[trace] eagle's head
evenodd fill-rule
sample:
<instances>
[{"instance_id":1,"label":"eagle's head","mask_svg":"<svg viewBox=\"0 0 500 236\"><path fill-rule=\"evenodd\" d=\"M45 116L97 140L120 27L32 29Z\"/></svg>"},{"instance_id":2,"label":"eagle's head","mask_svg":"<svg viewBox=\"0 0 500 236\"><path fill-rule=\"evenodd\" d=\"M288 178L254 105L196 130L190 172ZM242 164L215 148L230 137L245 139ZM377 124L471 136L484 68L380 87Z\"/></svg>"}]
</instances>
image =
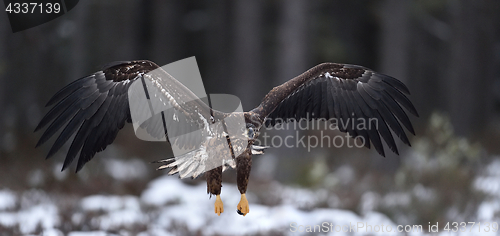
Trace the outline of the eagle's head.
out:
<instances>
[{"instance_id":1,"label":"eagle's head","mask_svg":"<svg viewBox=\"0 0 500 236\"><path fill-rule=\"evenodd\" d=\"M248 131L252 130L254 135L253 136L249 136L247 137L257 138L258 134L258 130L259 131L263 124L263 119L261 119L259 115L253 112L245 112L244 114L245 118L246 128Z\"/></svg>"}]
</instances>

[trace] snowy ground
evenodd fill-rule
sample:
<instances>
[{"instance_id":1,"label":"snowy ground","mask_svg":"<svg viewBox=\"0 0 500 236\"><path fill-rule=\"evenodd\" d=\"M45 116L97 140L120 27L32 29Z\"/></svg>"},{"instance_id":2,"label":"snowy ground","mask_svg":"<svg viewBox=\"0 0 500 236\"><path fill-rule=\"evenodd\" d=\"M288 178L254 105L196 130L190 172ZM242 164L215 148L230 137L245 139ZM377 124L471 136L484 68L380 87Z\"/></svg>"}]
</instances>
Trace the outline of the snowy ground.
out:
<instances>
[{"instance_id":1,"label":"snowy ground","mask_svg":"<svg viewBox=\"0 0 500 236\"><path fill-rule=\"evenodd\" d=\"M6 228L18 228L21 233L26 234L42 231L44 235L63 235L61 228L66 224L81 225L82 231L69 232L70 236L106 235L110 233L120 235L134 235L130 231L135 232L137 228L141 229L138 235L176 235L189 233L209 235L216 234L224 235L259 234L282 234L286 235L299 234L309 226L320 225L322 230L332 230L330 223L333 224L333 235L353 235L353 232L342 232L341 226L344 231L354 231L356 236L368 234L367 225L371 225L376 230L383 226L386 232L372 233L376 235L401 235L396 232L388 233L388 229L397 230L397 225L382 214L375 212L370 212L361 217L349 211L323 208L318 208L311 211L302 211L296 207L308 201L313 203L319 197L318 193L301 189L285 188L283 192L289 199L284 204L271 207L252 203L253 194L249 193L250 213L244 217L237 215L235 209L239 199L237 188L233 185L225 184L223 199L226 211L219 217L213 213L213 199L209 200L205 194L206 185L189 186L174 177L165 176L152 181L140 196L92 195L78 200L74 211L69 218L70 222L65 222L65 217L61 215L59 209L66 203L53 200L47 193L37 190L29 190L18 194L6 189L0 191L0 225ZM498 197L482 204L478 211L479 219L486 221L493 219L500 209L500 190L499 175L478 178L476 185ZM475 235L498 235L492 232ZM87 232L85 228L101 230ZM498 169L492 167L491 170L498 174ZM423 235L415 232L408 235ZM492 164L500 165L500 161Z\"/></svg>"},{"instance_id":2,"label":"snowy ground","mask_svg":"<svg viewBox=\"0 0 500 236\"><path fill-rule=\"evenodd\" d=\"M151 181L139 196L127 195L94 195L82 197L71 195L52 194L35 188L19 192L0 188L0 235L10 235L13 231L25 235L29 234L82 236L99 235L249 235L312 235L308 230L334 235L428 235L415 228L409 233L397 233L398 229L402 230L406 225L399 226L383 214L371 210L359 215L350 211L335 209L329 206L319 207L320 202L330 202L327 191L295 188L273 183L274 194L281 198L280 204L270 206L256 203L257 196L251 192L247 194L250 204L250 213L244 217L237 214L236 209L240 195L235 185L224 184L222 197L225 212L219 217L213 211L214 198L207 197L205 184L191 185L186 184L174 176L162 176ZM488 166L481 176L477 177L474 183L475 188L487 195L486 201L482 202L477 210L477 221L486 222L499 222L500 206L500 160L496 159ZM435 235L499 235L495 232L484 232L484 224L480 234L477 225L472 231L458 234L443 231ZM367 205L371 198L366 197ZM426 232L428 225L423 225Z\"/></svg>"},{"instance_id":3,"label":"snowy ground","mask_svg":"<svg viewBox=\"0 0 500 236\"><path fill-rule=\"evenodd\" d=\"M236 213L236 206L239 200L239 195L236 186L225 184L223 199L225 206L225 212L219 217L213 213L213 199L208 199L206 193L206 185L188 186L175 177L165 176L152 181L144 192L139 196L96 195L84 197L78 201L77 210L70 217L70 222L64 222L63 217L59 213L60 202L55 202L45 192L34 190L29 190L19 195L9 190L0 190L0 225L7 227L18 227L21 233L26 234L35 232L41 228L45 235L63 235L59 228L67 224L80 225L84 228L98 228L102 231L82 232L69 232L70 236L97 235L108 235L109 231L121 235L127 235L127 229L144 228L138 235L177 235L189 232L209 235L216 234L225 235L258 234L292 234L292 231L305 231L308 225L313 226L326 222L338 227L343 226L346 231L349 225L361 223L374 226L382 225L396 229L396 225L384 215L374 212L369 213L364 216L359 216L349 211L332 209L316 209L307 212L300 210L296 207L308 201L313 203L317 197L315 193L300 189L286 189L283 193L289 194L290 198L285 204L271 207L252 203L253 194L248 193L251 209L250 214L244 217L240 216ZM352 233L341 233L334 235L352 235ZM330 227L322 225L324 231ZM19 210L12 211L19 205ZM300 196L293 195L300 192ZM27 206L24 202L31 202ZM360 227L359 231L364 232Z\"/></svg>"}]
</instances>

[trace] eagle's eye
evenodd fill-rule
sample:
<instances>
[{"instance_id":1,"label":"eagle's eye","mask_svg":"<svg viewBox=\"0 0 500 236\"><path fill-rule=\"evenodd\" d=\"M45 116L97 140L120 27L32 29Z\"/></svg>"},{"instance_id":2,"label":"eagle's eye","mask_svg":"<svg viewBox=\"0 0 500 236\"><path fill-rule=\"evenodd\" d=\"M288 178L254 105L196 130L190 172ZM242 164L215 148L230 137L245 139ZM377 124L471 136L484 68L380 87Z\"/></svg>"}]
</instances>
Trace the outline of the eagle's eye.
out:
<instances>
[{"instance_id":1,"label":"eagle's eye","mask_svg":"<svg viewBox=\"0 0 500 236\"><path fill-rule=\"evenodd\" d=\"M254 129L251 127L247 129L247 134L248 138L253 139L255 135Z\"/></svg>"},{"instance_id":2,"label":"eagle's eye","mask_svg":"<svg viewBox=\"0 0 500 236\"><path fill-rule=\"evenodd\" d=\"M248 127L250 128L247 128L243 130L243 134L246 138L251 139L253 139L255 136L255 132L253 128L252 127Z\"/></svg>"}]
</instances>

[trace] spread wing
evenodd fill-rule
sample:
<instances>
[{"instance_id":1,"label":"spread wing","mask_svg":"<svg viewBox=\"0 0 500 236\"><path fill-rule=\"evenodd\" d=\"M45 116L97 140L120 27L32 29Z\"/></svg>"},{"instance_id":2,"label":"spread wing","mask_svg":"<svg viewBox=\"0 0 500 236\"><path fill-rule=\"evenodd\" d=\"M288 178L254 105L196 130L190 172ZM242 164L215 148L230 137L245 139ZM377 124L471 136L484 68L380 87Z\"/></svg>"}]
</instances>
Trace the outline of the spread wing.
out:
<instances>
[{"instance_id":1,"label":"spread wing","mask_svg":"<svg viewBox=\"0 0 500 236\"><path fill-rule=\"evenodd\" d=\"M69 139L76 132L64 162L63 170L67 168L79 153L77 171L81 169L85 163L92 159L95 153L103 150L113 142L119 130L124 127L126 121L131 123L131 117L128 96L128 89L134 81L142 78L160 87L162 94L174 109L162 112L160 117L166 115L180 117L176 121L192 124L178 127L194 127L199 128L205 124L200 119L208 120L214 112L189 90L154 63L149 61L142 60L140 61L116 62L107 66L102 70L77 80L64 87L49 100L47 106L53 106L49 112L44 116L34 131L36 131L50 124L44 132L36 146L42 145L59 130L63 128L47 155L47 159L58 151ZM143 124L153 136L159 130L164 133L165 126L157 116L154 116ZM196 145L184 139L181 143L192 146ZM190 132L185 130L177 130L176 132ZM160 83L158 77L162 77ZM193 101L185 103L181 101ZM194 140L195 143L201 140ZM157 73L149 73L153 71Z\"/></svg>"},{"instance_id":2,"label":"spread wing","mask_svg":"<svg viewBox=\"0 0 500 236\"><path fill-rule=\"evenodd\" d=\"M259 107L252 110L262 118L266 118L265 125L273 125L291 120L310 119L324 119L336 122L340 131L349 133L352 137L363 137L365 147L370 148L370 141L381 156L385 156L380 136L384 139L389 148L398 155L398 150L390 130L394 132L405 144L411 145L402 126L415 135L412 124L403 108L407 111L418 117L416 109L407 97L410 93L407 87L400 81L392 77L378 73L360 66L331 63L323 63L309 70L297 77L271 90L265 97Z\"/></svg>"}]
</instances>

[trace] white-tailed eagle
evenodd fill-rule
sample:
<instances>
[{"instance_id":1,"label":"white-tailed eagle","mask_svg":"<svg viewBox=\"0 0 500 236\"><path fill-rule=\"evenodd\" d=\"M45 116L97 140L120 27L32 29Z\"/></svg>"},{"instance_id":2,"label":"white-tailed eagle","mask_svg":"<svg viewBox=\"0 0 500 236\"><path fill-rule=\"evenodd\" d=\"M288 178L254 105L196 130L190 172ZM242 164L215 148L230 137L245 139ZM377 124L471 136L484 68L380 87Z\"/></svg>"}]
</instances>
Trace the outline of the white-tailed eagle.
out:
<instances>
[{"instance_id":1,"label":"white-tailed eagle","mask_svg":"<svg viewBox=\"0 0 500 236\"><path fill-rule=\"evenodd\" d=\"M242 198L237 207L238 214L246 215L249 211L248 201L245 196L252 162L252 155L263 153L264 147L253 145L261 128L290 120L311 119L336 119L342 121L365 119L377 124L372 126L354 126L339 127L340 131L349 133L354 138L358 137L365 140L364 144L368 149L372 145L380 155L385 156L382 139L393 152L398 154L398 149L392 135L391 130L406 144L411 145L402 127L414 134L414 130L405 110L418 117L418 113L407 96L411 93L404 84L395 78L381 74L360 66L334 63L323 63L312 68L302 74L271 90L263 99L261 104L252 110L239 114L217 111L199 100L196 95L153 62L144 60L113 63L95 73L77 80L64 87L49 100L46 106L53 106L36 127L36 131L49 124L36 146L43 144L59 130L63 128L47 155L47 158L57 152L70 137L76 132L63 164L64 171L79 153L77 172L98 152L102 151L113 142L119 130L128 122L132 122L127 90L135 80L149 81L155 84L171 105L174 118L178 115L177 122L186 123L188 127L202 128L211 133L210 138L191 141L183 140L182 145L187 146L200 145L197 149L183 156L160 161L163 165L159 168L170 168L169 174L179 173L180 177L196 177L204 172L207 180L207 192L211 195L216 195L215 211L219 216L223 211L223 205L220 197L222 182L222 172L228 165L237 169L237 184ZM244 116L244 137L244 142L232 142L223 127L207 128L207 121L214 123L234 115ZM204 162L207 156L229 156L231 160L221 158L220 163L214 169L207 169ZM233 150L244 148L240 154L235 156ZM165 126L149 125L162 131ZM161 77L167 77L162 82L158 83ZM181 100L190 102L181 104Z\"/></svg>"}]
</instances>

